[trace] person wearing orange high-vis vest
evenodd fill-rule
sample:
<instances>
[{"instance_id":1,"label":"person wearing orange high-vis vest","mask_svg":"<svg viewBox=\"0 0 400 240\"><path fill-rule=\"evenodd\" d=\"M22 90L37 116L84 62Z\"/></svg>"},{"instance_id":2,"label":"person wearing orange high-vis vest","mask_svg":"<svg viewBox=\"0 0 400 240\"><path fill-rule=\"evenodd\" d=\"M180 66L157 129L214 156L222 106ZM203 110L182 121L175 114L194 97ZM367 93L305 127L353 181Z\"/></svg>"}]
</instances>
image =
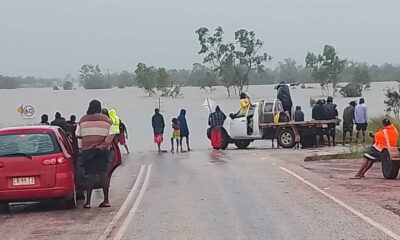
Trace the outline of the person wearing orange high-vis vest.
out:
<instances>
[{"instance_id":1,"label":"person wearing orange high-vis vest","mask_svg":"<svg viewBox=\"0 0 400 240\"><path fill-rule=\"evenodd\" d=\"M394 147L396 146L398 136L398 132L395 126L387 119L382 119L382 127L374 134L369 135L375 139L372 146L368 148L367 152L364 154L364 158L361 166L359 170L356 175L350 179L359 179L364 178L365 173L372 167L373 163L380 160L380 156L382 152L385 148Z\"/></svg>"}]
</instances>

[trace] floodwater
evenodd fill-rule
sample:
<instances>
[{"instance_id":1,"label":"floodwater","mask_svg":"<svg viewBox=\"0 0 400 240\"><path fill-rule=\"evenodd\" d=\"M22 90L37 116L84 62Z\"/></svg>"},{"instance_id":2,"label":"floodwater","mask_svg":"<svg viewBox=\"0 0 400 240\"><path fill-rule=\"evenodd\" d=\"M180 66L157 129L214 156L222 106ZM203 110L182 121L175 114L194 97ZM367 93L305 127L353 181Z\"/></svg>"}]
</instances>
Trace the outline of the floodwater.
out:
<instances>
[{"instance_id":1,"label":"floodwater","mask_svg":"<svg viewBox=\"0 0 400 240\"><path fill-rule=\"evenodd\" d=\"M156 150L152 140L151 118L154 108L159 106L159 99L155 97L149 97L142 90L135 88L96 90L85 90L81 89L68 91L47 89L30 89L0 90L0 98L2 113L0 117L0 127L40 123L40 114L47 113L51 121L56 111L61 112L64 117L69 118L69 114L76 114L78 118L84 114L87 109L90 100L97 99L101 101L104 107L116 109L121 118L127 126L129 135L128 143L134 152L146 152ZM181 87L182 98L160 98L161 109L165 119L166 125L164 148L170 148L168 140L171 133L171 119L177 116L181 108L187 109L187 116L190 132L192 148L196 150L209 148L209 143L206 134L208 111L202 105L206 97L210 97L219 105L226 114L237 111L238 105L238 97L227 98L226 90L222 86L212 93L207 93L196 87ZM384 82L382 83L372 83L371 90L364 92L363 96L366 100L370 117L384 114L384 88L389 87L397 88L398 82ZM318 85L308 85L316 88L309 89L292 88L291 92L294 105L301 105L307 119L311 119L311 109L309 105L310 97L321 98L321 92ZM272 85L264 85L260 86L249 86L248 93L253 102L262 99L272 99L276 97L276 91ZM16 109L22 104L35 106L36 112L34 119L23 119ZM338 107L340 114L351 100L358 100L354 98L344 98L338 94L334 100Z\"/></svg>"}]
</instances>

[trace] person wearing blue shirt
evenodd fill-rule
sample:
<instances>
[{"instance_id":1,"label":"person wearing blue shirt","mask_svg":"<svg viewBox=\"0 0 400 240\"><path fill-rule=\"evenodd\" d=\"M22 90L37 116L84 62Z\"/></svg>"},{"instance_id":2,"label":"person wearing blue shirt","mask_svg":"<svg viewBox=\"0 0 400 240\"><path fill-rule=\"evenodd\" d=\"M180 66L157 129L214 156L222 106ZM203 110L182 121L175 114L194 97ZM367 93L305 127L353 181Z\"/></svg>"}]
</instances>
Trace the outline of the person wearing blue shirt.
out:
<instances>
[{"instance_id":1,"label":"person wearing blue shirt","mask_svg":"<svg viewBox=\"0 0 400 240\"><path fill-rule=\"evenodd\" d=\"M365 104L365 100L364 98L360 98L359 103L355 108L354 115L354 119L356 126L356 142L358 142L360 132L362 132L363 138L363 142L365 142L365 134L368 126L368 122L367 105Z\"/></svg>"}]
</instances>

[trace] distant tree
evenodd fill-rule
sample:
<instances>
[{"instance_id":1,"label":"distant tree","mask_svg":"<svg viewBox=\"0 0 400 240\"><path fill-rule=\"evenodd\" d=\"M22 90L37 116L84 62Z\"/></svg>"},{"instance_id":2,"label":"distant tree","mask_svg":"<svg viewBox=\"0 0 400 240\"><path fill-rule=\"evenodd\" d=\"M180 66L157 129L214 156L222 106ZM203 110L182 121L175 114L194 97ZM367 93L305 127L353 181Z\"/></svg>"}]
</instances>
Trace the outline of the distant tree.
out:
<instances>
[{"instance_id":1,"label":"distant tree","mask_svg":"<svg viewBox=\"0 0 400 240\"><path fill-rule=\"evenodd\" d=\"M0 75L0 89L15 89L19 87L19 83L18 78L6 76Z\"/></svg>"},{"instance_id":2,"label":"distant tree","mask_svg":"<svg viewBox=\"0 0 400 240\"><path fill-rule=\"evenodd\" d=\"M156 80L156 89L159 91L164 92L172 87L172 82L171 82L168 74L167 73L165 68L159 68L153 72L153 75Z\"/></svg>"},{"instance_id":3,"label":"distant tree","mask_svg":"<svg viewBox=\"0 0 400 240\"><path fill-rule=\"evenodd\" d=\"M203 63L210 65L211 71L217 75L219 79L224 85L227 90L228 96L229 98L231 94L230 89L233 84L232 79L227 76L226 73L230 73L233 65L233 60L235 47L233 43L223 43L223 30L220 26L215 29L214 34L210 34L208 28L202 27L195 31L198 36L198 40L200 44L201 50L197 53L200 55L204 55Z\"/></svg>"},{"instance_id":4,"label":"distant tree","mask_svg":"<svg viewBox=\"0 0 400 240\"><path fill-rule=\"evenodd\" d=\"M198 86L203 90L207 91L206 87L207 89L208 87L211 93L213 91L213 87L217 85L217 78L215 74L210 71L207 67L201 64L197 63L195 63L194 65L193 63L193 68L189 77L190 83L192 83L192 85Z\"/></svg>"},{"instance_id":5,"label":"distant tree","mask_svg":"<svg viewBox=\"0 0 400 240\"><path fill-rule=\"evenodd\" d=\"M138 87L143 89L145 91L151 96L155 95L156 92L155 89L157 85L157 81L154 77L154 67L147 67L146 64L142 63L138 63L135 71L136 77L135 76L135 81Z\"/></svg>"},{"instance_id":6,"label":"distant tree","mask_svg":"<svg viewBox=\"0 0 400 240\"><path fill-rule=\"evenodd\" d=\"M124 70L120 73L116 74L116 76L114 76L116 82L115 84L118 88L122 88L129 87L133 86L134 84L135 77L134 74L125 70Z\"/></svg>"},{"instance_id":7,"label":"distant tree","mask_svg":"<svg viewBox=\"0 0 400 240\"><path fill-rule=\"evenodd\" d=\"M345 86L340 89L340 93L345 97L361 97L362 95L362 90L363 86L359 83L352 82L350 83L349 83Z\"/></svg>"},{"instance_id":8,"label":"distant tree","mask_svg":"<svg viewBox=\"0 0 400 240\"><path fill-rule=\"evenodd\" d=\"M106 79L102 73L100 68L99 65L86 64L81 67L80 72L80 78L82 82L85 89L102 89L111 88L112 86L111 81L108 80L110 79Z\"/></svg>"},{"instance_id":9,"label":"distant tree","mask_svg":"<svg viewBox=\"0 0 400 240\"><path fill-rule=\"evenodd\" d=\"M63 85L63 89L66 90L72 90L73 88L73 82L69 81L65 81Z\"/></svg>"},{"instance_id":10,"label":"distant tree","mask_svg":"<svg viewBox=\"0 0 400 240\"><path fill-rule=\"evenodd\" d=\"M322 93L329 95L334 95L337 91L337 84L339 80L338 76L342 71L345 67L346 60L340 59L334 47L329 45L325 45L322 54L317 55L309 52L306 57L306 67L313 70L312 78L320 84ZM332 93L330 92L330 88L332 89Z\"/></svg>"},{"instance_id":11,"label":"distant tree","mask_svg":"<svg viewBox=\"0 0 400 240\"><path fill-rule=\"evenodd\" d=\"M294 83L298 81L298 68L296 65L296 61L292 59L288 58L289 59L284 59L284 62L280 62L278 63L279 65L278 67L279 71L279 75L280 81L284 81L287 83Z\"/></svg>"},{"instance_id":12,"label":"distant tree","mask_svg":"<svg viewBox=\"0 0 400 240\"><path fill-rule=\"evenodd\" d=\"M386 88L385 94L385 98L384 103L386 105L386 109L385 111L389 114L393 113L396 118L399 118L400 112L400 93L393 88Z\"/></svg>"},{"instance_id":13,"label":"distant tree","mask_svg":"<svg viewBox=\"0 0 400 240\"><path fill-rule=\"evenodd\" d=\"M360 84L364 88L369 88L371 80L371 78L369 72L368 66L364 64L363 64L355 67L354 71L353 82Z\"/></svg>"},{"instance_id":14,"label":"distant tree","mask_svg":"<svg viewBox=\"0 0 400 240\"><path fill-rule=\"evenodd\" d=\"M234 53L231 59L233 59L233 64L235 71L235 85L239 93L243 92L244 86L248 86L249 82L249 75L251 71L264 71L265 69L264 63L272 59L272 57L266 53L259 53L264 43L259 39L256 38L254 31L249 31L245 29L241 29L235 32L235 37L236 45Z\"/></svg>"}]
</instances>

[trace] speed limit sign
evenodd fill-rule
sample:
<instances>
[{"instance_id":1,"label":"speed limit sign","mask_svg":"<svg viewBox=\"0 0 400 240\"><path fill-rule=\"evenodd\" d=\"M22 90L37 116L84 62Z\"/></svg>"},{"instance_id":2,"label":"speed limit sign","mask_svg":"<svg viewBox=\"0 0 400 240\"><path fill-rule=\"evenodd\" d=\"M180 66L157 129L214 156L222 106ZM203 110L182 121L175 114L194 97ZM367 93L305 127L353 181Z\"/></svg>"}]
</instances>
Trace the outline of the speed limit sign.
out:
<instances>
[{"instance_id":1,"label":"speed limit sign","mask_svg":"<svg viewBox=\"0 0 400 240\"><path fill-rule=\"evenodd\" d=\"M34 106L29 104L27 105L22 105L19 107L18 107L17 111L25 118L34 118L35 116L35 111L36 113Z\"/></svg>"}]
</instances>

